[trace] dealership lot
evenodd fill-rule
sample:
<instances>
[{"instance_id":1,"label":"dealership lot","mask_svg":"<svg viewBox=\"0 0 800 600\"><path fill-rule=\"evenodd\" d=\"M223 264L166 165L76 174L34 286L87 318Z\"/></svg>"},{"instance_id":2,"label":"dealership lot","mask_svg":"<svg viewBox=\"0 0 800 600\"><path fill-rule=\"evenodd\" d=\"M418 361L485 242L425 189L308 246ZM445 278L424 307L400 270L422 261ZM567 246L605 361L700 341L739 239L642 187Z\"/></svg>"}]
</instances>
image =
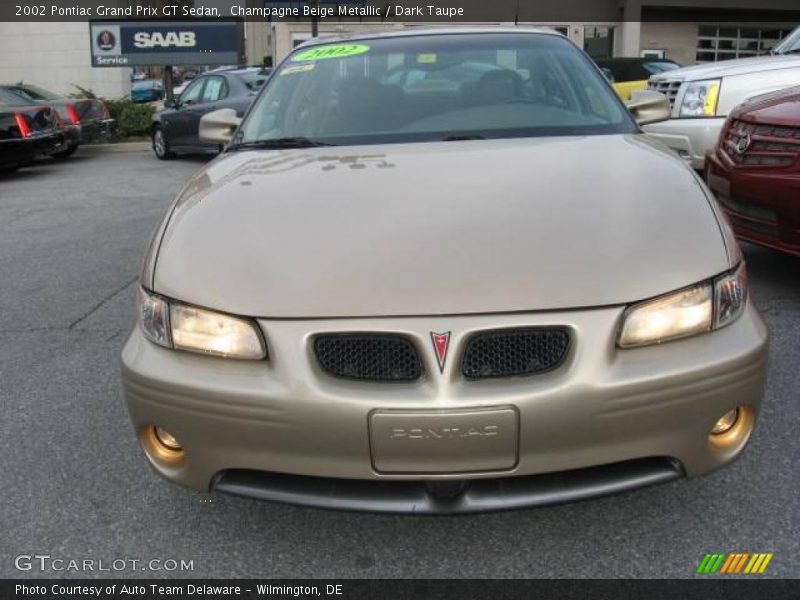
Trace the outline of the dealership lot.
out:
<instances>
[{"instance_id":1,"label":"dealership lot","mask_svg":"<svg viewBox=\"0 0 800 600\"><path fill-rule=\"evenodd\" d=\"M5 410L0 426L4 496L1 577L54 575L15 570L14 556L37 553L65 559L193 560L195 577L689 577L706 552L775 552L766 576L797 576L800 553L800 487L797 476L800 453L798 397L800 344L800 261L748 245L746 250L755 299L772 330L771 363L762 419L744 456L730 467L709 476L583 503L532 510L463 517L419 518L328 512L190 492L166 483L150 471L137 446L121 398L117 357L133 322L133 302L139 264L151 232L182 184L206 159L159 162L150 151L94 154L81 151L66 163L45 162L0 180L0 401ZM173 573L123 570L119 576L177 575Z\"/></svg>"}]
</instances>

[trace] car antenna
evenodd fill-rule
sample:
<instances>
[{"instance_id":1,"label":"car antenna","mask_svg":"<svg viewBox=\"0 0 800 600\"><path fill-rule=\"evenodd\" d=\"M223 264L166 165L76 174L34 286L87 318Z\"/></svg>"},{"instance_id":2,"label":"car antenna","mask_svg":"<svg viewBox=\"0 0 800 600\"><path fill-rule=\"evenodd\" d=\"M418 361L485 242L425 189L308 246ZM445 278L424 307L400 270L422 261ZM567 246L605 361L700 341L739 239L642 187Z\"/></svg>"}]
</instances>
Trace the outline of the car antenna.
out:
<instances>
[{"instance_id":1,"label":"car antenna","mask_svg":"<svg viewBox=\"0 0 800 600\"><path fill-rule=\"evenodd\" d=\"M516 4L515 15L514 25L517 26L519 21L520 0L517 0Z\"/></svg>"}]
</instances>

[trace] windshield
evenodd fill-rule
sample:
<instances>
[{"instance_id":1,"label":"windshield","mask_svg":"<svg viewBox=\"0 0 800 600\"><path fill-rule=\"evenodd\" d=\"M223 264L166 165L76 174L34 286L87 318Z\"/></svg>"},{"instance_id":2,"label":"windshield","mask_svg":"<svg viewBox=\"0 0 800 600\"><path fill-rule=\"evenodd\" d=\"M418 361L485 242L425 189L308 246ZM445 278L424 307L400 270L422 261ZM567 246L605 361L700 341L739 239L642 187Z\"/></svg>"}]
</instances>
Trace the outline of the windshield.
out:
<instances>
[{"instance_id":1,"label":"windshield","mask_svg":"<svg viewBox=\"0 0 800 600\"><path fill-rule=\"evenodd\" d=\"M647 62L642 64L642 67L651 74L656 74L665 72L673 70L680 68L679 64L673 62L659 61L652 62Z\"/></svg>"},{"instance_id":2,"label":"windshield","mask_svg":"<svg viewBox=\"0 0 800 600\"><path fill-rule=\"evenodd\" d=\"M0 105L9 106L23 106L31 104L31 101L3 88L0 88Z\"/></svg>"},{"instance_id":3,"label":"windshield","mask_svg":"<svg viewBox=\"0 0 800 600\"><path fill-rule=\"evenodd\" d=\"M484 34L454 34L372 39L299 49L283 63L254 104L235 142L240 143L295 138L339 145L443 140L462 137L481 138L606 134L634 132L638 128L601 73L571 43L559 36L543 34L492 33Z\"/></svg>"},{"instance_id":4,"label":"windshield","mask_svg":"<svg viewBox=\"0 0 800 600\"><path fill-rule=\"evenodd\" d=\"M800 27L798 27L788 36L772 50L772 54L779 54L796 53L800 52Z\"/></svg>"},{"instance_id":5,"label":"windshield","mask_svg":"<svg viewBox=\"0 0 800 600\"><path fill-rule=\"evenodd\" d=\"M59 98L59 96L35 85L25 84L24 86L16 87L14 88L14 92L24 96L29 99L35 101L44 101L55 100Z\"/></svg>"},{"instance_id":6,"label":"windshield","mask_svg":"<svg viewBox=\"0 0 800 600\"><path fill-rule=\"evenodd\" d=\"M131 86L133 91L141 91L146 90L157 89L161 87L160 81L143 81L135 83Z\"/></svg>"}]
</instances>

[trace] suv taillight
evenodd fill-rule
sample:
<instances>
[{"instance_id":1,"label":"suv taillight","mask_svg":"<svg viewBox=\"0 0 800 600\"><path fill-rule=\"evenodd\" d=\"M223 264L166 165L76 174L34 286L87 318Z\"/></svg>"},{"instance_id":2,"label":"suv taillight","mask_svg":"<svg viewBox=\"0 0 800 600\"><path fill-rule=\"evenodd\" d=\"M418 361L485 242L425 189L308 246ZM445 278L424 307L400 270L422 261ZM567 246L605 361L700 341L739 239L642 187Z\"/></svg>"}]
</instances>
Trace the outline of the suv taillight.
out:
<instances>
[{"instance_id":1,"label":"suv taillight","mask_svg":"<svg viewBox=\"0 0 800 600\"><path fill-rule=\"evenodd\" d=\"M74 105L70 104L66 104L66 111L72 124L77 126L80 122L79 117Z\"/></svg>"},{"instance_id":2,"label":"suv taillight","mask_svg":"<svg viewBox=\"0 0 800 600\"><path fill-rule=\"evenodd\" d=\"M18 128L20 132L21 137L26 138L31 135L31 131L27 121L24 115L19 113L15 113L14 117Z\"/></svg>"}]
</instances>

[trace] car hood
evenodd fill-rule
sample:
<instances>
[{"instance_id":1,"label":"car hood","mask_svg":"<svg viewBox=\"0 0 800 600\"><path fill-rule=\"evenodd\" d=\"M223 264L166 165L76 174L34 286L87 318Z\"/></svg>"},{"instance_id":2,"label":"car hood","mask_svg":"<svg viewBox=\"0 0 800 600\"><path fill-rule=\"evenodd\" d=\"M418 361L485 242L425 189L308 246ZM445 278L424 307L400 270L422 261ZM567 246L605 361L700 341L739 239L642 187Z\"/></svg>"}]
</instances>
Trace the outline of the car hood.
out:
<instances>
[{"instance_id":1,"label":"car hood","mask_svg":"<svg viewBox=\"0 0 800 600\"><path fill-rule=\"evenodd\" d=\"M800 67L800 55L795 54L791 55L769 55L739 59L735 59L680 68L651 76L650 81L669 80L695 81L713 78L726 77L786 68Z\"/></svg>"},{"instance_id":2,"label":"car hood","mask_svg":"<svg viewBox=\"0 0 800 600\"><path fill-rule=\"evenodd\" d=\"M796 127L800 127L800 85L791 88L753 97L746 102L740 105L731 113L733 117L759 123Z\"/></svg>"},{"instance_id":3,"label":"car hood","mask_svg":"<svg viewBox=\"0 0 800 600\"><path fill-rule=\"evenodd\" d=\"M643 135L596 136L429 143L275 151L242 151L221 156L195 176L180 195L164 230L153 274L153 290L169 297L235 314L277 318L489 313L623 304L659 295L705 279L729 268L728 257L717 219L696 178L680 160Z\"/></svg>"}]
</instances>

